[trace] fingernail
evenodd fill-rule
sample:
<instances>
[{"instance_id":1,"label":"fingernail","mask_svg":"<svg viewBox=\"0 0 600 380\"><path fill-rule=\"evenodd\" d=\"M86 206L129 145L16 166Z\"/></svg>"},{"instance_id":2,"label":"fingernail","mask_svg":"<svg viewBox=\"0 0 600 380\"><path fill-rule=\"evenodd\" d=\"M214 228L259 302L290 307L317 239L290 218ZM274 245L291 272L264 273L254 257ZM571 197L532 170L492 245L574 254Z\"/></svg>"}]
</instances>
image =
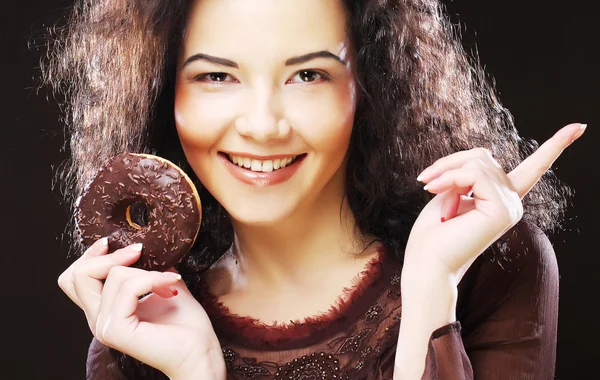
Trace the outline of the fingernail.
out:
<instances>
[{"instance_id":1,"label":"fingernail","mask_svg":"<svg viewBox=\"0 0 600 380\"><path fill-rule=\"evenodd\" d=\"M101 245L106 247L107 245L108 247L108 237L105 237L99 240L101 240Z\"/></svg>"},{"instance_id":2,"label":"fingernail","mask_svg":"<svg viewBox=\"0 0 600 380\"><path fill-rule=\"evenodd\" d=\"M141 243L137 243L127 247L124 249L120 250L121 254L125 256L126 257L135 257L139 256L141 251L142 251L143 244Z\"/></svg>"},{"instance_id":3,"label":"fingernail","mask_svg":"<svg viewBox=\"0 0 600 380\"><path fill-rule=\"evenodd\" d=\"M574 140L578 139L584 133L587 126L587 124L581 124L579 129L574 136L573 139Z\"/></svg>"},{"instance_id":4,"label":"fingernail","mask_svg":"<svg viewBox=\"0 0 600 380\"><path fill-rule=\"evenodd\" d=\"M428 190L429 186L429 184L426 184L423 188L423 190Z\"/></svg>"},{"instance_id":5,"label":"fingernail","mask_svg":"<svg viewBox=\"0 0 600 380\"><path fill-rule=\"evenodd\" d=\"M441 217L441 221L443 224L446 220L446 218L445 217Z\"/></svg>"},{"instance_id":6,"label":"fingernail","mask_svg":"<svg viewBox=\"0 0 600 380\"><path fill-rule=\"evenodd\" d=\"M174 295L172 296L177 296L178 294L178 290L174 287L169 287L169 291Z\"/></svg>"},{"instance_id":7,"label":"fingernail","mask_svg":"<svg viewBox=\"0 0 600 380\"><path fill-rule=\"evenodd\" d=\"M180 274L172 272L164 272L164 276L165 275L171 278L176 280L180 280L182 278Z\"/></svg>"},{"instance_id":8,"label":"fingernail","mask_svg":"<svg viewBox=\"0 0 600 380\"><path fill-rule=\"evenodd\" d=\"M423 174L419 174L417 177L417 181L422 181L423 177Z\"/></svg>"}]
</instances>

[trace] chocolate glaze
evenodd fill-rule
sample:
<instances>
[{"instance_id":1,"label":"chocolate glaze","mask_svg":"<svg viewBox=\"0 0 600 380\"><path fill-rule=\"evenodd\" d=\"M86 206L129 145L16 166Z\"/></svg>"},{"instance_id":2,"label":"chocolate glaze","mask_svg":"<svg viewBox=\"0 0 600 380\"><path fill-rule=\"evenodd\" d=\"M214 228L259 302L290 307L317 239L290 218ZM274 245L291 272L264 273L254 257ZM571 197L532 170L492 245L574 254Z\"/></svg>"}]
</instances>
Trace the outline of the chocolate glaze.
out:
<instances>
[{"instance_id":1,"label":"chocolate glaze","mask_svg":"<svg viewBox=\"0 0 600 380\"><path fill-rule=\"evenodd\" d=\"M86 188L76 204L75 218L81 241L85 246L89 246L102 237L109 237L109 253L137 242L143 244L142 257L131 266L149 270L164 271L182 260L192 246L199 230L201 219L201 204L195 188L183 171L172 163L156 156L142 154L124 153L114 157L109 163L102 168ZM148 224L138 229L134 228L126 219L126 209L136 202L144 202L148 212Z\"/></svg>"}]
</instances>

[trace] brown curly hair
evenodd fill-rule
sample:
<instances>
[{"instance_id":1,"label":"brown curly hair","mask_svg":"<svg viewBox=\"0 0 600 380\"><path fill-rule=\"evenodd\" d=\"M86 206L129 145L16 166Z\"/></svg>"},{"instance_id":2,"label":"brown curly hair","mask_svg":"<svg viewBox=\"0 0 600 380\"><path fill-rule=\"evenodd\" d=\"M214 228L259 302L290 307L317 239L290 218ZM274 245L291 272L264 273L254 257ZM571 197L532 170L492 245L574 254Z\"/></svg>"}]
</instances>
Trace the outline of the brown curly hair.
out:
<instances>
[{"instance_id":1,"label":"brown curly hair","mask_svg":"<svg viewBox=\"0 0 600 380\"><path fill-rule=\"evenodd\" d=\"M475 58L464 52L459 36L438 0L344 0L348 13L348 32L356 49L355 73L361 93L349 149L346 196L362 234L379 237L401 261L410 229L421 209L431 197L415 179L420 171L437 159L456 151L480 147L486 147L508 172L537 148L537 143L518 134L511 115L501 104L491 83ZM70 205L104 162L116 154L127 151L157 154L176 162L195 178L186 162L176 134L173 112L175 65L191 0L79 0L64 25L52 29L48 53L42 63L42 85L50 88L61 105L70 140L71 159L60 173L64 194ZM203 220L200 234L193 250L182 264L180 270L201 270L231 246L233 232L227 213L196 179L203 205ZM524 218L549 233L560 228L572 191L548 171L524 199ZM492 248L502 248L499 241Z\"/></svg>"}]
</instances>

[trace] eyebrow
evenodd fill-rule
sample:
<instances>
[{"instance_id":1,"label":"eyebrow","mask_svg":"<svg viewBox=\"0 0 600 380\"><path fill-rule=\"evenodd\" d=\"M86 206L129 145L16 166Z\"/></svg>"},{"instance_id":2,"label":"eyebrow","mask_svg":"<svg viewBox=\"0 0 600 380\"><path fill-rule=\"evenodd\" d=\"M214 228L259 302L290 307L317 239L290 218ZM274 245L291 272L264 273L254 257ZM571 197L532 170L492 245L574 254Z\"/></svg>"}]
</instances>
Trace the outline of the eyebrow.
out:
<instances>
[{"instance_id":1,"label":"eyebrow","mask_svg":"<svg viewBox=\"0 0 600 380\"><path fill-rule=\"evenodd\" d=\"M288 66L304 63L317 58L324 58L333 59L345 65L345 61L338 56L326 50L315 52L295 57L290 58L286 60L285 65Z\"/></svg>"},{"instance_id":2,"label":"eyebrow","mask_svg":"<svg viewBox=\"0 0 600 380\"><path fill-rule=\"evenodd\" d=\"M347 63L338 56L326 50L322 50L290 58L285 61L285 66L289 66L301 64L317 58L322 58L333 59L344 65ZM217 65L235 68L239 68L239 65L234 61L224 58L213 56L207 54L200 53L188 57L182 66L183 69L187 65L195 61L203 60Z\"/></svg>"}]
</instances>

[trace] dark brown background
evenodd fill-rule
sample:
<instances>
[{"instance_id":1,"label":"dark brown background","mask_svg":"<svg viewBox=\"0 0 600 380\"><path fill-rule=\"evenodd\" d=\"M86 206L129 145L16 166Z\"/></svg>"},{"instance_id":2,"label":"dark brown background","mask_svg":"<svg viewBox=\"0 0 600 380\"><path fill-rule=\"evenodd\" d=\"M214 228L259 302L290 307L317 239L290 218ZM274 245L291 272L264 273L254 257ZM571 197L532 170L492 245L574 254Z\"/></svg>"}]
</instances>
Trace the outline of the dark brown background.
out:
<instances>
[{"instance_id":1,"label":"dark brown background","mask_svg":"<svg viewBox=\"0 0 600 380\"><path fill-rule=\"evenodd\" d=\"M595 235L599 232L598 175L600 133L598 56L600 52L593 1L574 0L550 7L546 1L489 0L483 1L456 0L447 4L452 14L459 17L467 47L478 46L481 59L495 79L503 101L512 111L523 135L543 141L564 124L577 121L586 122L590 125L583 138L563 153L553 168L577 193L570 215L569 231L550 236L557 254L561 273L561 287L557 379L565 380L595 377L600 359L600 332L594 311L600 288L600 257ZM55 107L33 89L40 50L27 45L41 31L54 22L71 2L62 0L7 0L0 11L1 75L0 127L1 255L4 264L0 274L0 329L4 350L10 354L1 357L0 378L23 379L83 379L87 345L91 337L83 314L56 286L56 278L72 261L65 258L66 244L61 239L68 216L57 189L52 192L53 172L65 157L63 146L64 138Z\"/></svg>"}]
</instances>

